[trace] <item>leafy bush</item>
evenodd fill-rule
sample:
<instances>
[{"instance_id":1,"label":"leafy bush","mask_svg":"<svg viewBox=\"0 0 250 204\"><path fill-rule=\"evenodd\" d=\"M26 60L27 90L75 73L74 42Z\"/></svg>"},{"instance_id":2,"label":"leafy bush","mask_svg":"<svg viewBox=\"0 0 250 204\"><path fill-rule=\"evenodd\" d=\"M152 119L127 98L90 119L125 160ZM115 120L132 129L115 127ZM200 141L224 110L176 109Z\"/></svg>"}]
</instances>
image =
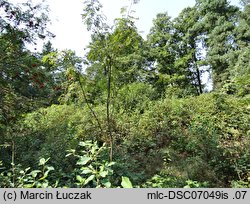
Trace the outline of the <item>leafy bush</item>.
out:
<instances>
[{"instance_id":1,"label":"leafy bush","mask_svg":"<svg viewBox=\"0 0 250 204\"><path fill-rule=\"evenodd\" d=\"M97 187L95 188L104 187L111 187L110 178L110 177L113 173L113 171L110 167L114 165L114 162L107 162L106 160L102 160L102 154L106 152L107 154L107 148L104 143L101 147L98 147L97 142L92 143L91 141L83 141L85 142L80 142L79 145L81 147L78 151L74 150L70 150L68 154L65 156L73 156L77 158L77 164L76 162L77 167L75 169L73 174L77 175L76 176L76 183L77 187Z\"/></svg>"},{"instance_id":2,"label":"leafy bush","mask_svg":"<svg viewBox=\"0 0 250 204\"><path fill-rule=\"evenodd\" d=\"M155 175L151 178L146 181L142 186L142 187L147 188L175 188L184 186L185 182L185 180L184 179L180 177L176 177L169 175L163 175L159 174L161 175Z\"/></svg>"},{"instance_id":3,"label":"leafy bush","mask_svg":"<svg viewBox=\"0 0 250 204\"><path fill-rule=\"evenodd\" d=\"M102 188L107 187L105 188L113 187L110 181L110 178L114 171L110 168L116 163L112 162L108 162L105 158L107 158L107 148L104 143L101 147L98 147L97 142L85 141L79 143L79 148L69 150L69 154L66 155L66 157L71 157L76 158L76 162L72 173L65 172L58 177L53 176L50 172L56 170L51 166L47 165L48 159L41 158L38 165L39 169L37 170L33 170L29 167L23 170L21 166L13 164L11 169L5 169L1 172L0 177L0 188L32 188L65 187L81 187ZM124 188L132 188L132 184L128 177L122 177L121 182L121 186ZM1 161L0 165L2 165Z\"/></svg>"},{"instance_id":4,"label":"leafy bush","mask_svg":"<svg viewBox=\"0 0 250 204\"><path fill-rule=\"evenodd\" d=\"M115 105L120 112L127 114L135 111L136 110L142 113L147 109L148 109L148 106L153 99L154 99L155 91L152 87L152 86L147 84L141 83L133 83L125 85L118 91L118 95L116 99L116 103Z\"/></svg>"},{"instance_id":5,"label":"leafy bush","mask_svg":"<svg viewBox=\"0 0 250 204\"><path fill-rule=\"evenodd\" d=\"M18 165L12 164L12 168L9 170L5 171L0 174L0 187L3 188L40 188L55 187L57 186L56 181L54 185L50 186L49 181L47 178L49 174L49 172L54 170L54 168L50 166L46 165L49 159L45 160L44 158L40 159L38 166L41 168L38 170L31 170L31 168L30 167L23 170L20 165Z\"/></svg>"},{"instance_id":6,"label":"leafy bush","mask_svg":"<svg viewBox=\"0 0 250 204\"><path fill-rule=\"evenodd\" d=\"M211 187L216 186L230 186L231 181L246 177L249 171L249 152L250 142L249 138L250 120L248 107L249 101L249 97L241 98L237 98L224 94L212 93L210 94L204 94L198 97L192 97L184 99L167 99L155 102L142 114L135 113L132 117L136 118L136 120L130 120L128 115L121 117L119 123L126 125L126 136L123 140L120 150L127 160L121 161L121 166L128 166L127 162L133 163L129 171L123 171L135 175L140 170L146 173L140 181L141 182L160 171L166 171L171 165L171 169L184 175L186 180L190 179L199 182L204 182L209 181ZM169 152L169 161L165 168L164 159L164 152Z\"/></svg>"},{"instance_id":7,"label":"leafy bush","mask_svg":"<svg viewBox=\"0 0 250 204\"><path fill-rule=\"evenodd\" d=\"M241 98L219 93L211 93L183 99L170 98L154 101L146 94L134 99L124 99L124 103L120 102L120 109L114 109L112 113L112 133L114 141L114 159L117 163L112 167L115 171L111 179L112 185L119 185L121 176L128 176L135 185L140 185L161 172L166 175L177 179L180 174L184 181L189 180L200 182L209 182L210 187L229 187L232 181L247 180L250 167L250 142L249 131L250 127L249 104L250 99L248 95ZM33 158L50 157L52 165L59 169L56 173L64 179L66 186L69 174L75 167L75 160L65 160L66 149L76 149L79 140L95 140L100 146L104 142L109 142L109 138L101 132L96 121L86 106L82 105L55 105L48 108L44 108L32 113L25 115L16 131L17 136L12 138L16 145L15 151L18 152L16 160L25 166L32 164ZM94 108L105 134L106 128L106 117L105 106L99 105ZM131 87L137 87L132 90L141 95L141 86L133 83ZM119 111L126 107L130 107L128 111ZM144 97L147 102L139 101ZM173 170L174 174L170 174L169 169ZM124 93L129 90L123 89ZM66 175L62 176L60 171Z\"/></svg>"}]
</instances>

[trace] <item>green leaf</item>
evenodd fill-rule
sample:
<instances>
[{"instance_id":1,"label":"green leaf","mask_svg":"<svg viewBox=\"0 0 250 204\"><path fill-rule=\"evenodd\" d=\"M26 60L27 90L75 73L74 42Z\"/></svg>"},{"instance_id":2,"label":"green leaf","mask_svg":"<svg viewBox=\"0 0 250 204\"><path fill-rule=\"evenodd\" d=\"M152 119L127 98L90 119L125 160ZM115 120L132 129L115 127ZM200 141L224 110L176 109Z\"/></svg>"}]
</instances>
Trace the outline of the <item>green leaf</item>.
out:
<instances>
[{"instance_id":1,"label":"green leaf","mask_svg":"<svg viewBox=\"0 0 250 204\"><path fill-rule=\"evenodd\" d=\"M35 170L30 173L30 174L33 178L37 177L38 173L42 173L41 172L40 170Z\"/></svg>"},{"instance_id":2,"label":"green leaf","mask_svg":"<svg viewBox=\"0 0 250 204\"><path fill-rule=\"evenodd\" d=\"M83 146L81 147L86 146L86 143L84 142L79 142L79 146Z\"/></svg>"},{"instance_id":3,"label":"green leaf","mask_svg":"<svg viewBox=\"0 0 250 204\"><path fill-rule=\"evenodd\" d=\"M92 170L87 167L81 168L82 171L81 174L87 174L92 172Z\"/></svg>"},{"instance_id":4,"label":"green leaf","mask_svg":"<svg viewBox=\"0 0 250 204\"><path fill-rule=\"evenodd\" d=\"M47 161L43 158L42 157L39 161L39 165L44 165L46 162Z\"/></svg>"},{"instance_id":5,"label":"green leaf","mask_svg":"<svg viewBox=\"0 0 250 204\"><path fill-rule=\"evenodd\" d=\"M132 184L129 178L127 177L122 177L122 181L121 184L123 188L133 188Z\"/></svg>"},{"instance_id":6,"label":"green leaf","mask_svg":"<svg viewBox=\"0 0 250 204\"><path fill-rule=\"evenodd\" d=\"M76 150L72 149L67 151L70 152L64 157L70 157L68 156L74 155Z\"/></svg>"},{"instance_id":7,"label":"green leaf","mask_svg":"<svg viewBox=\"0 0 250 204\"><path fill-rule=\"evenodd\" d=\"M28 172L30 169L30 167L29 167L25 169L25 172Z\"/></svg>"},{"instance_id":8,"label":"green leaf","mask_svg":"<svg viewBox=\"0 0 250 204\"><path fill-rule=\"evenodd\" d=\"M111 187L111 183L109 181L101 183L107 188L110 188Z\"/></svg>"},{"instance_id":9,"label":"green leaf","mask_svg":"<svg viewBox=\"0 0 250 204\"><path fill-rule=\"evenodd\" d=\"M53 168L55 167L49 166L47 168L48 171L52 171L56 169Z\"/></svg>"},{"instance_id":10,"label":"green leaf","mask_svg":"<svg viewBox=\"0 0 250 204\"><path fill-rule=\"evenodd\" d=\"M86 180L83 178L79 175L77 175L76 178L80 183L82 183Z\"/></svg>"},{"instance_id":11,"label":"green leaf","mask_svg":"<svg viewBox=\"0 0 250 204\"><path fill-rule=\"evenodd\" d=\"M79 146L85 147L86 146L92 146L92 141L88 140L84 142L79 142Z\"/></svg>"},{"instance_id":12,"label":"green leaf","mask_svg":"<svg viewBox=\"0 0 250 204\"><path fill-rule=\"evenodd\" d=\"M108 175L108 171L101 171L100 174L100 176L104 178L105 177Z\"/></svg>"},{"instance_id":13,"label":"green leaf","mask_svg":"<svg viewBox=\"0 0 250 204\"><path fill-rule=\"evenodd\" d=\"M88 163L91 159L90 157L83 156L82 155L77 163L77 165L84 165Z\"/></svg>"},{"instance_id":14,"label":"green leaf","mask_svg":"<svg viewBox=\"0 0 250 204\"><path fill-rule=\"evenodd\" d=\"M115 162L110 162L109 164L108 162L108 167L109 167L115 164Z\"/></svg>"},{"instance_id":15,"label":"green leaf","mask_svg":"<svg viewBox=\"0 0 250 204\"><path fill-rule=\"evenodd\" d=\"M44 165L48 162L50 158L46 159L42 158L39 160L39 166L43 166Z\"/></svg>"},{"instance_id":16,"label":"green leaf","mask_svg":"<svg viewBox=\"0 0 250 204\"><path fill-rule=\"evenodd\" d=\"M92 175L90 176L85 180L84 185L86 185L87 184L95 178L95 175Z\"/></svg>"}]
</instances>

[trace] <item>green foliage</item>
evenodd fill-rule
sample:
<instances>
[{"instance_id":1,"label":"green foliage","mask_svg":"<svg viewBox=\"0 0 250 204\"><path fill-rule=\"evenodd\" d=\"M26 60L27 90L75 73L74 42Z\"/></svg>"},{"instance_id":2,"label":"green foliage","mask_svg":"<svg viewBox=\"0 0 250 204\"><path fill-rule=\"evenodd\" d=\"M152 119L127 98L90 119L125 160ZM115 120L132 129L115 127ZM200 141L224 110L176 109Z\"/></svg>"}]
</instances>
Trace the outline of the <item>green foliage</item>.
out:
<instances>
[{"instance_id":1,"label":"green foliage","mask_svg":"<svg viewBox=\"0 0 250 204\"><path fill-rule=\"evenodd\" d=\"M151 30L147 42L150 45L149 60L152 61L155 71L153 78L154 83L160 95L164 94L172 95L180 97L184 97L188 95L196 95L202 93L201 72L198 63L200 60L200 51L198 47L199 42L198 38L198 34L194 27L198 17L195 8L185 8L177 18L172 21L170 17L166 13L158 14L154 21L154 25Z\"/></svg>"},{"instance_id":2,"label":"green foliage","mask_svg":"<svg viewBox=\"0 0 250 204\"><path fill-rule=\"evenodd\" d=\"M122 186L124 188L133 188L132 184L128 177L122 177L121 187Z\"/></svg>"},{"instance_id":3,"label":"green foliage","mask_svg":"<svg viewBox=\"0 0 250 204\"><path fill-rule=\"evenodd\" d=\"M198 7L200 18L199 16L199 21L196 26L200 32L200 36L203 36L203 44L207 49L207 56L205 60L206 64L210 66L213 73L213 83L214 89L220 89L223 85L225 81L229 78L228 71L229 67L232 62L229 59L229 55L234 51L236 44L235 33L235 24L237 24L239 13L239 8L235 6L229 4L228 0L215 0L211 1L205 0L199 0L196 4L197 9Z\"/></svg>"},{"instance_id":4,"label":"green foliage","mask_svg":"<svg viewBox=\"0 0 250 204\"><path fill-rule=\"evenodd\" d=\"M151 87L153 86L142 83L134 83L123 86L120 90L117 95L116 102L117 109L121 112L128 113L133 112L137 110L142 113L147 109L150 103L154 98L155 90Z\"/></svg>"},{"instance_id":5,"label":"green foliage","mask_svg":"<svg viewBox=\"0 0 250 204\"><path fill-rule=\"evenodd\" d=\"M47 14L47 8L43 4L33 5L30 1L22 4L12 4L5 0L1 0L0 7L1 16L0 19L0 130L1 138L0 144L8 142L15 136L13 127L15 122L18 120L21 114L33 111L40 107L47 106L50 102L50 93L48 88L46 85L51 78L51 74L47 73L44 68L41 61L41 54L36 51L37 47L32 51L27 48L32 45L36 46L37 41L43 42L43 40L53 37L53 36L47 29L47 23L49 20Z\"/></svg>"},{"instance_id":6,"label":"green foliage","mask_svg":"<svg viewBox=\"0 0 250 204\"><path fill-rule=\"evenodd\" d=\"M107 162L106 157L107 159L107 149L104 143L101 147L98 147L97 142L92 143L91 141L85 141L79 143L79 149L74 149L67 151L70 153L65 156L68 157L73 157L77 158L75 166L72 173L64 172L60 177L65 180L67 178L67 182L61 181L59 177L54 177L49 172L56 170L51 166L47 165L48 159L41 158L38 165L40 170L33 170L29 167L23 170L20 165L12 164L12 168L8 170L5 170L0 173L0 188L40 188L71 187L77 187L106 188L115 187L111 185L110 178L114 171L110 168L116 163L112 162ZM132 184L128 177L122 177L121 187L126 188L132 188ZM51 183L55 183L52 186Z\"/></svg>"},{"instance_id":7,"label":"green foliage","mask_svg":"<svg viewBox=\"0 0 250 204\"><path fill-rule=\"evenodd\" d=\"M166 99L165 101L157 102L141 115L137 119L131 126L126 126L131 129L127 134L135 136L126 139L123 145L127 149L125 154L129 157L135 158L140 166L148 175L160 169L164 161L164 154L168 153L167 159L170 161L166 168L170 165L173 171L179 174L183 174L184 178L199 181L210 181L216 185L223 185L222 182L227 182L233 179L238 179L248 174L249 164L249 151L245 151L249 148L249 124L249 114L246 110L249 102L247 98L243 100L230 97L226 95L206 94L197 98L183 99ZM127 123L123 122L124 126Z\"/></svg>"},{"instance_id":8,"label":"green foliage","mask_svg":"<svg viewBox=\"0 0 250 204\"><path fill-rule=\"evenodd\" d=\"M119 114L114 124L115 150L115 159L118 163L113 168L117 171L113 175L114 185L118 185L120 176L129 176L133 182L137 185L148 179L159 171L165 172L166 177L162 180L153 179L147 186L186 186L182 181L190 180L201 182L209 181L211 186L228 186L231 181L243 180L247 179L249 170L249 104L249 97L237 99L232 96L220 94L204 94L200 96L183 99L168 99L152 102L144 108L144 112L138 112L140 105L134 109ZM89 111L81 106L71 105L61 105L39 110L31 114L26 115L22 123L22 137L15 138L16 150L19 154L16 160L21 161L26 161L26 164L32 163L32 158L44 155L51 157L52 166L61 167L68 173L74 169L73 160L63 162L65 149L76 148L77 141L81 138L104 140L93 126L94 122ZM89 146L89 150L79 150L77 161L83 172L78 172L78 185L105 186L101 181L105 175L111 175L109 171L109 163L103 163L97 168L90 168L88 163L96 160L90 158L100 150L95 145ZM98 115L105 118L101 107L99 106ZM32 155L27 154L26 146L29 152L33 151ZM86 153L93 148L92 152ZM143 101L138 100L139 104Z\"/></svg>"},{"instance_id":9,"label":"green foliage","mask_svg":"<svg viewBox=\"0 0 250 204\"><path fill-rule=\"evenodd\" d=\"M98 88L103 92L106 88L105 84L107 84L109 75L112 71L111 81L112 79L112 90L115 90L126 84L134 82L143 80L145 77L145 72L144 67L146 63L144 53L143 55L144 42L142 38L138 33L137 30L132 21L125 19L117 19L116 23L114 26L114 30L112 30L108 33L96 34L93 37L92 41L89 46L90 49L86 57L90 66L88 66L87 71L90 79L96 83Z\"/></svg>"},{"instance_id":10,"label":"green foliage","mask_svg":"<svg viewBox=\"0 0 250 204\"><path fill-rule=\"evenodd\" d=\"M62 105L63 106L52 106L48 109L40 109L37 111L26 115L24 119L19 123L20 127L19 137L14 138L17 142L16 150L21 153L17 156L17 161L24 162L27 166L31 162L33 157L39 158L40 157L51 157L52 165L55 166L62 164L61 162L64 157L66 150L75 147L77 143L74 133L76 130L73 126L73 121L72 121L70 117L74 111L74 107L73 106L66 108ZM32 156L24 152L28 151L32 153ZM75 122L79 119L79 115L73 118L77 119L74 122Z\"/></svg>"},{"instance_id":11,"label":"green foliage","mask_svg":"<svg viewBox=\"0 0 250 204\"><path fill-rule=\"evenodd\" d=\"M23 170L20 165L15 166L15 164L12 164L12 169L5 171L0 174L1 181L0 184L1 188L39 188L58 187L56 186L57 184L56 183L52 186L49 185L49 181L47 178L49 174L49 172L54 170L54 168L50 166L46 165L49 159L45 160L44 158L40 159L38 166L41 168L38 170L31 170L31 168L30 167Z\"/></svg>"},{"instance_id":12,"label":"green foliage","mask_svg":"<svg viewBox=\"0 0 250 204\"><path fill-rule=\"evenodd\" d=\"M1 1L0 9L2 13L0 27L1 31L0 36L1 47L0 52L0 71L1 75L0 82L1 87L8 85L12 89L13 89L18 96L27 97L37 97L37 95L44 83L44 73L37 53L32 53L27 48L27 44L35 43L39 39L43 39L50 36L50 35L46 29L46 24L48 20L46 9L41 5L33 5L29 2L25 3L20 7L12 4L7 1Z\"/></svg>"},{"instance_id":13,"label":"green foliage","mask_svg":"<svg viewBox=\"0 0 250 204\"><path fill-rule=\"evenodd\" d=\"M233 54L237 55L234 66L231 67L230 72L230 80L227 81L223 87L221 91L228 94L233 94L241 97L246 95L250 93L250 89L249 85L250 81L250 62L247 56L249 56L250 52L250 47L248 46L249 47L245 47L238 51Z\"/></svg>"},{"instance_id":14,"label":"green foliage","mask_svg":"<svg viewBox=\"0 0 250 204\"><path fill-rule=\"evenodd\" d=\"M93 30L97 32L99 32L98 29L102 29L106 26L104 23L104 16L101 11L102 6L98 0L85 0L84 2L85 8L84 6L82 17L86 25L88 30Z\"/></svg>"},{"instance_id":15,"label":"green foliage","mask_svg":"<svg viewBox=\"0 0 250 204\"><path fill-rule=\"evenodd\" d=\"M142 186L144 188L173 188L182 187L184 185L185 181L184 182L183 178L180 178L169 175L154 175L154 176L145 182Z\"/></svg>"},{"instance_id":16,"label":"green foliage","mask_svg":"<svg viewBox=\"0 0 250 204\"><path fill-rule=\"evenodd\" d=\"M250 186L250 179L249 177L246 181L242 180L236 181L232 181L231 183L231 187L234 188L249 188Z\"/></svg>"},{"instance_id":17,"label":"green foliage","mask_svg":"<svg viewBox=\"0 0 250 204\"><path fill-rule=\"evenodd\" d=\"M76 174L76 178L77 182L76 183L77 187L95 187L97 188L104 187L108 188L111 187L110 177L113 173L113 171L110 167L114 165L114 162L108 162L104 160L102 160L102 154L106 152L107 154L107 148L104 143L101 147L98 147L97 142L92 143L91 141L85 141L79 143L80 148L81 149L76 152L76 150L70 150L68 156L72 155L77 158L77 163L75 164L79 167L75 170L74 174Z\"/></svg>"},{"instance_id":18,"label":"green foliage","mask_svg":"<svg viewBox=\"0 0 250 204\"><path fill-rule=\"evenodd\" d=\"M227 0L197 0L194 7L185 8L176 19L171 19L167 13L158 14L153 22L153 26L146 40L141 37L131 16L131 7L126 10L127 16L116 20L113 25L108 26L101 10L102 6L98 0L86 0L82 18L91 32L91 39L84 59L77 57L73 51L67 50L61 51L53 49L51 42L46 43L41 53L30 51L27 45L52 36L46 29L47 15L42 5L32 5L28 2L19 7L4 0L0 4L1 15L0 20L0 157L0 187L101 187L105 188L121 186L128 189L134 186L149 187L249 187L250 157L250 116L249 59L250 25L249 16L250 8L247 0L242 1L242 10L229 4ZM213 92L205 93L202 78L205 72L212 74ZM48 158L55 169L47 164L48 160L41 159L38 168L33 161L43 157ZM71 149L66 159L66 149ZM83 64L87 70L83 73L82 68ZM131 6L138 2L131 0ZM22 166L30 166L23 170ZM108 149L105 144L110 144Z\"/></svg>"},{"instance_id":19,"label":"green foliage","mask_svg":"<svg viewBox=\"0 0 250 204\"><path fill-rule=\"evenodd\" d=\"M22 120L19 121L16 128L16 132L18 132L18 136L12 139L16 142L16 151L21 153L17 155L17 160L26 164L32 163L33 157L51 157L52 166L62 165L62 160L64 159L65 151L68 149L76 148L77 144L80 139L89 139L104 142L108 142L108 139L100 131L97 122L93 117L87 106L82 104L76 105L73 104L69 105L54 105L48 108L42 108L32 113L25 115ZM105 107L101 106L94 109L100 117L103 127L105 124L105 115L103 114ZM70 165L64 165L65 168L72 166ZM27 154L26 151L28 151L32 154Z\"/></svg>"},{"instance_id":20,"label":"green foliage","mask_svg":"<svg viewBox=\"0 0 250 204\"><path fill-rule=\"evenodd\" d=\"M203 188L201 187L206 188L208 187L208 186L206 182L201 183L196 181L189 180L187 181L186 182L187 185L183 187L186 188Z\"/></svg>"}]
</instances>

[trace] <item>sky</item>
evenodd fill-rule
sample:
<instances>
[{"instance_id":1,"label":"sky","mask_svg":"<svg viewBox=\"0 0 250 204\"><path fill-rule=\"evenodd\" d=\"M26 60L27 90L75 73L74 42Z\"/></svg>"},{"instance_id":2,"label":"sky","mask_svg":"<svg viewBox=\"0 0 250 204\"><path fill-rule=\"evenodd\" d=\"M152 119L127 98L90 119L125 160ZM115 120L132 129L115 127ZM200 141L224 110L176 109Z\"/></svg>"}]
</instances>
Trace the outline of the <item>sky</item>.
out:
<instances>
[{"instance_id":1,"label":"sky","mask_svg":"<svg viewBox=\"0 0 250 204\"><path fill-rule=\"evenodd\" d=\"M82 13L83 7L83 0L73 0L69 1L67 0L63 1L59 0L47 0L50 4L52 21L52 25L51 30L55 33L57 37L53 42L54 46L61 49L69 48L75 50L78 55L84 54L84 49L87 45L89 41L90 37L90 33L86 31L86 26L84 25L80 14ZM195 0L140 0L140 2L132 8L137 12L134 14L138 19L136 25L142 36L145 38L149 31L152 26L152 21L158 13L167 11L170 16L174 17L178 16L178 13L184 8L188 6L192 6L195 4ZM118 17L121 17L120 11L123 6L129 5L130 1L128 0L99 0L103 6L103 12L107 17L110 24L112 24L113 20Z\"/></svg>"},{"instance_id":2,"label":"sky","mask_svg":"<svg viewBox=\"0 0 250 204\"><path fill-rule=\"evenodd\" d=\"M54 47L60 49L58 50L69 49L75 51L78 56L82 57L84 54L84 49L88 44L90 40L90 34L87 30L82 20L81 15L83 11L84 6L83 2L86 0L45 0L45 3L49 5L50 13L51 24L48 29L56 36L52 41ZM186 7L190 6L194 6L196 0L140 0L132 9L136 11L134 15L139 18L136 22L136 26L142 35L145 39L149 31L152 26L152 21L158 13L167 12L172 18L177 17L180 12ZM111 25L114 19L121 16L120 12L121 8L130 4L130 0L99 0L103 6L103 11ZM25 2L25 0L10 0L11 2L16 3ZM231 0L232 4L237 4L238 0ZM40 2L43 0L31 0L34 2Z\"/></svg>"}]
</instances>

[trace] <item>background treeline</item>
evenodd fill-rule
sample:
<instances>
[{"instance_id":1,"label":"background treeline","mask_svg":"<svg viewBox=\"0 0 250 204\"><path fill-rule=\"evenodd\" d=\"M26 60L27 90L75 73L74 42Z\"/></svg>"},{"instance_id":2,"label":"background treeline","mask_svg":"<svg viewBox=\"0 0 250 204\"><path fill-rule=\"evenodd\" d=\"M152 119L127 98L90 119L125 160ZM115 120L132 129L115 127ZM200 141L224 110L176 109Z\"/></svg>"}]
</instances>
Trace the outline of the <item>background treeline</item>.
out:
<instances>
[{"instance_id":1,"label":"background treeline","mask_svg":"<svg viewBox=\"0 0 250 204\"><path fill-rule=\"evenodd\" d=\"M130 187L132 182L133 186L148 187L250 187L250 5L248 0L242 0L239 7L231 5L228 0L196 0L195 6L186 8L174 19L163 13L158 14L153 21L153 25L146 39L142 38L134 24L133 12L129 9L123 8L123 16L110 25L105 20L98 0L88 0L84 2L83 19L91 35L91 41L86 49L86 55L79 57L71 50L58 50L53 47L49 40L55 36L47 30L48 17L47 8L43 4L33 5L29 2L21 5L14 5L5 0L0 0L0 180L0 187L115 187L119 186ZM44 42L43 51L35 51L37 41ZM208 75L212 84L205 84L204 77ZM133 5L139 1L130 1ZM30 51L31 45L35 50Z\"/></svg>"}]
</instances>

